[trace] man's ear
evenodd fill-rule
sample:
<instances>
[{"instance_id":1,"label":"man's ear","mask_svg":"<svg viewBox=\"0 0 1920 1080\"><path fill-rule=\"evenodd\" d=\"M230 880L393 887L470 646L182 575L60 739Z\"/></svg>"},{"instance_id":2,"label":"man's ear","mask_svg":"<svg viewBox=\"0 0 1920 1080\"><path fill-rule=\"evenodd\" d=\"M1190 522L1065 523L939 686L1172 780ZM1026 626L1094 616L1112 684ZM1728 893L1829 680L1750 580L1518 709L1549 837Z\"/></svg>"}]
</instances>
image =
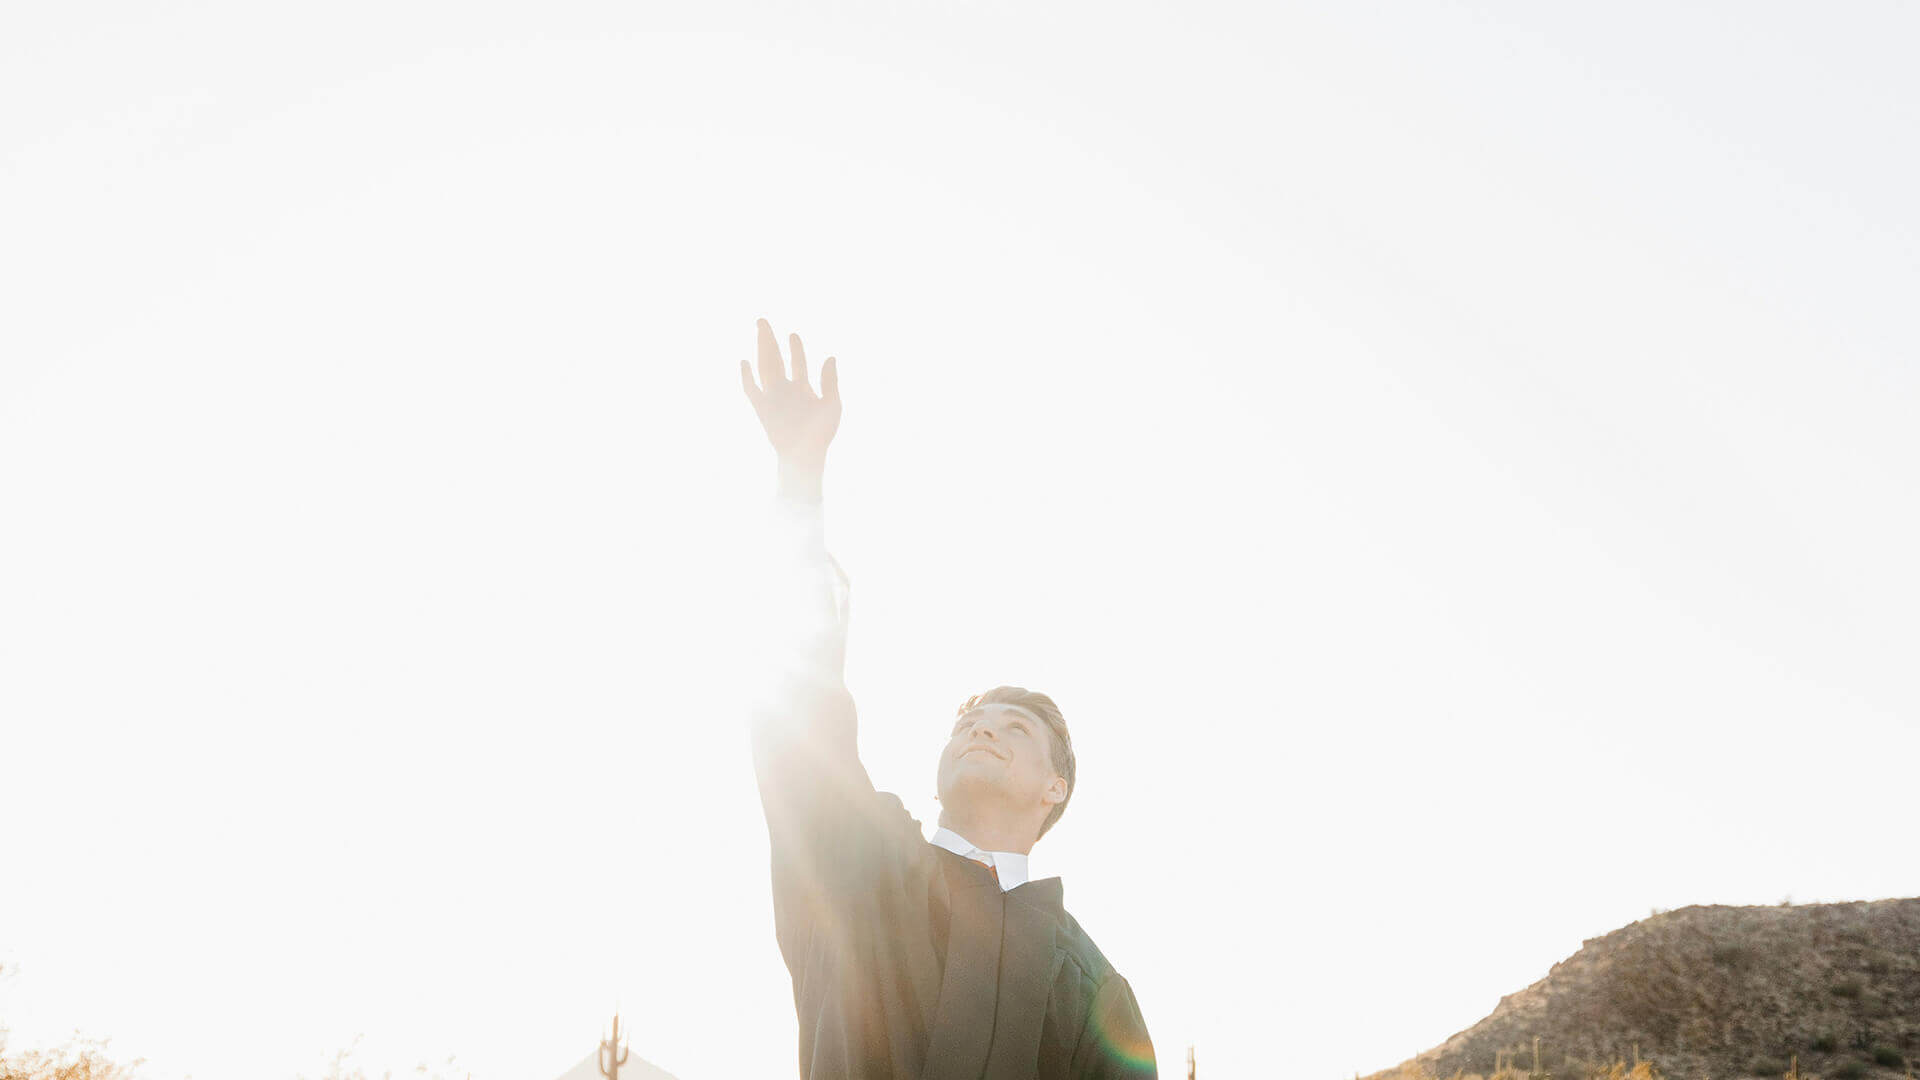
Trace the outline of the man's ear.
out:
<instances>
[{"instance_id":1,"label":"man's ear","mask_svg":"<svg viewBox=\"0 0 1920 1080\"><path fill-rule=\"evenodd\" d=\"M1050 806L1059 804L1066 800L1068 793L1067 783L1064 777L1055 776L1050 784L1043 792L1043 803Z\"/></svg>"}]
</instances>

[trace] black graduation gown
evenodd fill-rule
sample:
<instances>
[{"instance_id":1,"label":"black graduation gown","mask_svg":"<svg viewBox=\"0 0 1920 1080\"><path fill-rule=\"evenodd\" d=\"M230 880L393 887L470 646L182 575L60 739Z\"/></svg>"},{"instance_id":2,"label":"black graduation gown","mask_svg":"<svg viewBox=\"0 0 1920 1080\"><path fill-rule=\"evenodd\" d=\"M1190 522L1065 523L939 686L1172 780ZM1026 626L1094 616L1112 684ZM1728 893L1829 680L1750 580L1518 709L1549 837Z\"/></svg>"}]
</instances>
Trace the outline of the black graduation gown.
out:
<instances>
[{"instance_id":1,"label":"black graduation gown","mask_svg":"<svg viewBox=\"0 0 1920 1080\"><path fill-rule=\"evenodd\" d=\"M777 941L792 977L799 1028L799 1066L802 1079L883 1078L942 1080L1157 1077L1152 1047L1132 989L1063 907L1059 878L1030 881L1004 893L987 868L930 843L896 796L876 791L857 757L854 701L837 679L822 679L786 695L791 714L757 719L753 737L757 779L769 827Z\"/></svg>"}]
</instances>

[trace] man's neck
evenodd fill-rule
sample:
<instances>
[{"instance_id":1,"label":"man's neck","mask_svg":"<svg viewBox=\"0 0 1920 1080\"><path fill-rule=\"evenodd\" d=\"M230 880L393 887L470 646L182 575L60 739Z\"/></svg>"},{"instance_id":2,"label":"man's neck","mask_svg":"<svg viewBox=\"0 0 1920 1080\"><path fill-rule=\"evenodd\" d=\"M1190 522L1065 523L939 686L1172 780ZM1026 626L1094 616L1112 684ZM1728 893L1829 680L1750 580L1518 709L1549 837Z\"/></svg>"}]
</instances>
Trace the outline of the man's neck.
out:
<instances>
[{"instance_id":1,"label":"man's neck","mask_svg":"<svg viewBox=\"0 0 1920 1080\"><path fill-rule=\"evenodd\" d=\"M1032 828L1004 823L997 823L978 817L965 816L953 813L943 807L937 825L952 831L983 850L1010 852L1029 855L1036 839Z\"/></svg>"}]
</instances>

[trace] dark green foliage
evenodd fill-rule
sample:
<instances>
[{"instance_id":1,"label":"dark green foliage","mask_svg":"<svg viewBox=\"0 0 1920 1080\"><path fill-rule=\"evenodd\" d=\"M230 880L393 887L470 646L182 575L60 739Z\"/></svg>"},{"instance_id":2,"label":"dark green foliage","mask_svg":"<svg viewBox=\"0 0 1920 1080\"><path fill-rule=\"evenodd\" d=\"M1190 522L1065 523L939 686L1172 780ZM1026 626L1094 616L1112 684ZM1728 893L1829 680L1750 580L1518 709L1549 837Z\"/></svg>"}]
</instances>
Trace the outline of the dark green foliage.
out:
<instances>
[{"instance_id":1,"label":"dark green foliage","mask_svg":"<svg viewBox=\"0 0 1920 1080\"><path fill-rule=\"evenodd\" d=\"M1899 1068L1905 1065L1905 1058L1898 1050L1887 1046L1878 1046L1873 1049L1872 1054L1874 1062L1878 1065L1891 1068Z\"/></svg>"},{"instance_id":2,"label":"dark green foliage","mask_svg":"<svg viewBox=\"0 0 1920 1080\"><path fill-rule=\"evenodd\" d=\"M1829 1053L1837 1049L1838 1044L1835 1036L1823 1034L1812 1040L1810 1048L1816 1052Z\"/></svg>"},{"instance_id":3,"label":"dark green foliage","mask_svg":"<svg viewBox=\"0 0 1920 1080\"><path fill-rule=\"evenodd\" d=\"M1748 1071L1753 1076L1766 1078L1774 1080L1785 1075L1789 1067L1789 1063L1783 1060L1763 1057L1756 1059L1749 1064Z\"/></svg>"},{"instance_id":4,"label":"dark green foliage","mask_svg":"<svg viewBox=\"0 0 1920 1080\"><path fill-rule=\"evenodd\" d=\"M1834 1080L1862 1080L1867 1070L1865 1065L1859 1062L1850 1061L1839 1066L1832 1073Z\"/></svg>"},{"instance_id":5,"label":"dark green foliage","mask_svg":"<svg viewBox=\"0 0 1920 1080\"><path fill-rule=\"evenodd\" d=\"M1829 987L1829 992L1835 996L1849 998L1858 998L1862 990L1862 984L1857 980L1846 980Z\"/></svg>"}]
</instances>

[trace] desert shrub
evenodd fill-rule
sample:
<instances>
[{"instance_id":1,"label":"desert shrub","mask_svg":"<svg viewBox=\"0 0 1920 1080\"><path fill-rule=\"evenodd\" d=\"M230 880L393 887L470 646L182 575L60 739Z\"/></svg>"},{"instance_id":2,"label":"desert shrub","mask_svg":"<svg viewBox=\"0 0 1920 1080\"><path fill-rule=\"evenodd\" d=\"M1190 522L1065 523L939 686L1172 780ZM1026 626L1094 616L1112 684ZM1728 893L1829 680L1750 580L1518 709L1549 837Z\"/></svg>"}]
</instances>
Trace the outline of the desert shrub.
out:
<instances>
[{"instance_id":1,"label":"desert shrub","mask_svg":"<svg viewBox=\"0 0 1920 1080\"><path fill-rule=\"evenodd\" d=\"M1862 984L1856 980L1847 980L1828 987L1830 992L1834 996L1846 998L1856 998L1860 996L1862 989Z\"/></svg>"},{"instance_id":2,"label":"desert shrub","mask_svg":"<svg viewBox=\"0 0 1920 1080\"><path fill-rule=\"evenodd\" d=\"M1540 1059L1541 1072L1553 1075L1556 1079L1571 1076L1572 1059L1565 1052L1550 1045L1542 1045Z\"/></svg>"},{"instance_id":3,"label":"desert shrub","mask_svg":"<svg viewBox=\"0 0 1920 1080\"><path fill-rule=\"evenodd\" d=\"M1876 1046L1872 1052L1873 1061L1878 1065L1891 1068L1899 1068L1905 1065L1905 1058L1896 1048L1885 1046Z\"/></svg>"},{"instance_id":4,"label":"desert shrub","mask_svg":"<svg viewBox=\"0 0 1920 1080\"><path fill-rule=\"evenodd\" d=\"M1590 1080L1598 1068L1590 1061L1562 1052L1554 1056L1547 1070L1550 1080ZM1547 1061L1543 1053L1543 1065Z\"/></svg>"},{"instance_id":5,"label":"desert shrub","mask_svg":"<svg viewBox=\"0 0 1920 1080\"><path fill-rule=\"evenodd\" d=\"M1764 1058L1757 1058L1749 1064L1748 1072L1756 1077L1776 1078L1784 1076L1790 1067L1788 1062L1777 1059Z\"/></svg>"},{"instance_id":6,"label":"desert shrub","mask_svg":"<svg viewBox=\"0 0 1920 1080\"><path fill-rule=\"evenodd\" d=\"M1817 1052L1829 1053L1837 1049L1837 1041L1835 1037L1826 1033L1813 1039L1810 1045L1811 1049Z\"/></svg>"},{"instance_id":7,"label":"desert shrub","mask_svg":"<svg viewBox=\"0 0 1920 1080\"><path fill-rule=\"evenodd\" d=\"M1866 1073L1866 1066L1859 1062L1846 1062L1835 1069L1832 1074L1835 1080L1862 1080Z\"/></svg>"},{"instance_id":8,"label":"desert shrub","mask_svg":"<svg viewBox=\"0 0 1920 1080\"><path fill-rule=\"evenodd\" d=\"M1617 1062L1595 1076L1603 1076L1608 1080L1659 1080L1660 1075L1650 1062L1644 1060L1630 1067L1625 1062Z\"/></svg>"},{"instance_id":9,"label":"desert shrub","mask_svg":"<svg viewBox=\"0 0 1920 1080\"><path fill-rule=\"evenodd\" d=\"M1712 961L1722 966L1738 969L1744 969L1750 966L1753 958L1752 951L1745 946L1737 944L1716 945L1712 951Z\"/></svg>"}]
</instances>

